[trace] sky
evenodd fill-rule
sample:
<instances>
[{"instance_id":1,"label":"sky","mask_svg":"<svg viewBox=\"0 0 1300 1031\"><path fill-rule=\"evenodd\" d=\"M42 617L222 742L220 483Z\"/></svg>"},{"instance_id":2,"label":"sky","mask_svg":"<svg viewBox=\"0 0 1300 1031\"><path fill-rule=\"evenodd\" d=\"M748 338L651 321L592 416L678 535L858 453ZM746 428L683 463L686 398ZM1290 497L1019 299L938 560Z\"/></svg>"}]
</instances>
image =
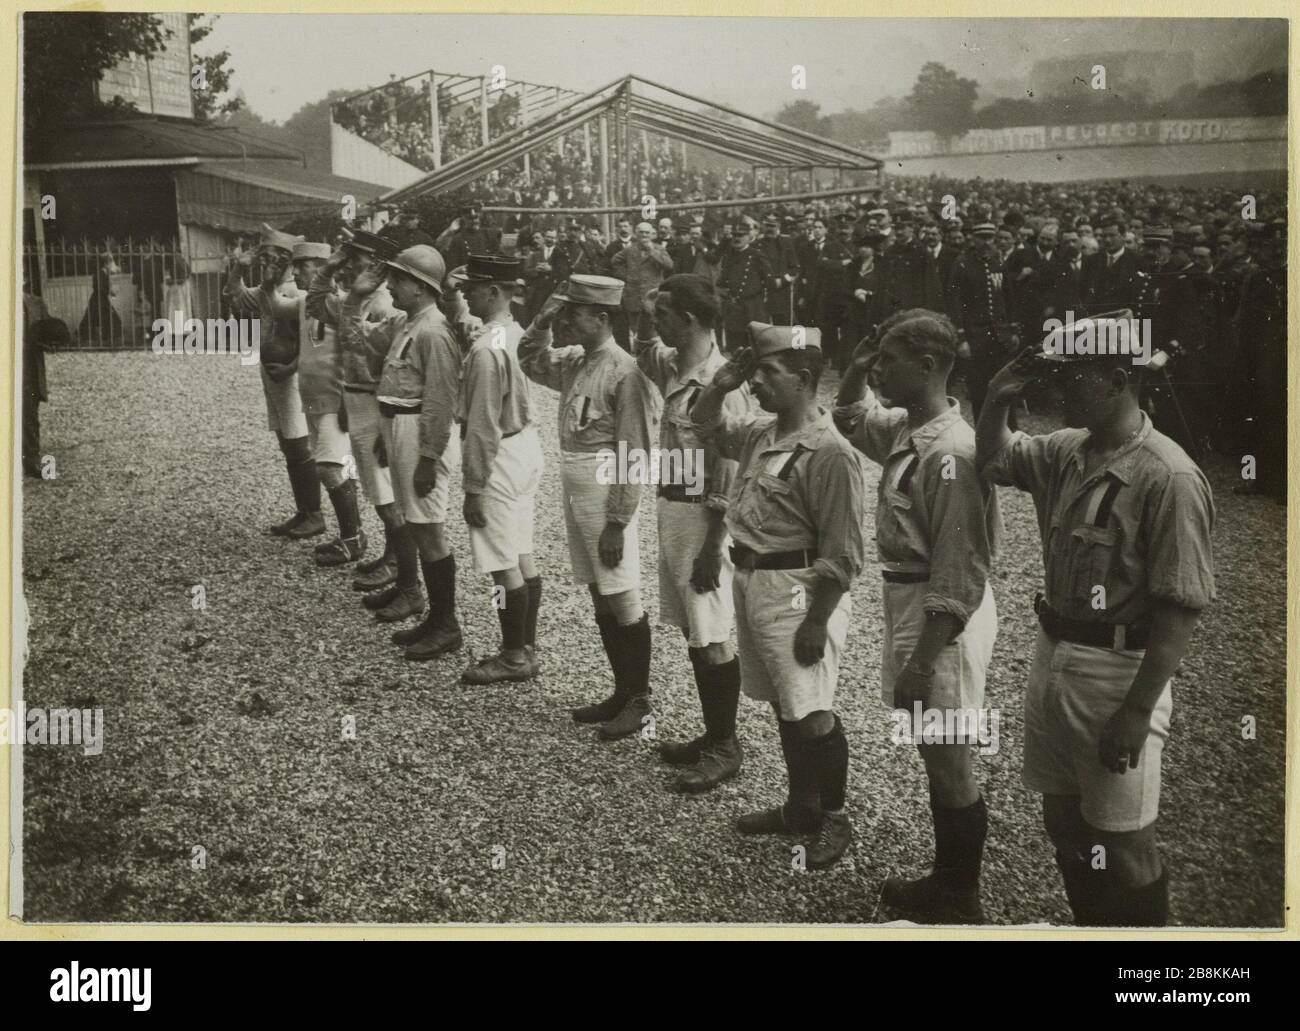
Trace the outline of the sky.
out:
<instances>
[{"instance_id":1,"label":"sky","mask_svg":"<svg viewBox=\"0 0 1300 1031\"><path fill-rule=\"evenodd\" d=\"M1285 62L1285 22L1238 19L777 19L453 15L222 15L198 52L230 50L235 84L256 114L277 123L334 89L359 90L431 69L469 75L488 74L499 63L506 78L558 85L585 93L631 72L755 114L772 115L790 100L810 99L826 113L869 106L883 96L906 96L925 61L938 61L975 81L1023 77L1035 60L1108 50L1193 51L1200 83L1238 77ZM797 64L806 68L807 89L792 90L790 69Z\"/></svg>"}]
</instances>

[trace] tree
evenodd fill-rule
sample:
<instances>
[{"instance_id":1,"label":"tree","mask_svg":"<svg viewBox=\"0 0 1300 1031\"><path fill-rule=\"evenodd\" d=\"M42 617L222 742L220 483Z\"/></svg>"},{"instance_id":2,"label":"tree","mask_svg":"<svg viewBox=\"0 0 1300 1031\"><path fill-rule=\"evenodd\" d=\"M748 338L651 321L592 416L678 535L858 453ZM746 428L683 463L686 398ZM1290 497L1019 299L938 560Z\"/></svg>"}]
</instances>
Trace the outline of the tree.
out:
<instances>
[{"instance_id":1,"label":"tree","mask_svg":"<svg viewBox=\"0 0 1300 1031\"><path fill-rule=\"evenodd\" d=\"M107 106L97 100L95 87L105 72L130 57L154 57L164 49L169 33L158 16L149 14L30 12L23 15L23 67L24 147L28 153L65 125L110 111L131 110L133 106L117 103Z\"/></svg>"},{"instance_id":2,"label":"tree","mask_svg":"<svg viewBox=\"0 0 1300 1031\"><path fill-rule=\"evenodd\" d=\"M231 56L227 49L214 54L202 55L192 52L193 63L202 70L201 87L192 90L194 115L197 122L207 124L217 115L230 114L241 109L245 105L242 96L224 96L230 91L233 69L225 67ZM191 47L195 46L212 32L217 16L190 12L187 16L189 25Z\"/></svg>"},{"instance_id":3,"label":"tree","mask_svg":"<svg viewBox=\"0 0 1300 1031\"><path fill-rule=\"evenodd\" d=\"M776 116L775 121L817 135L830 137L830 117L820 115L820 106L808 100L798 100L785 105Z\"/></svg>"},{"instance_id":4,"label":"tree","mask_svg":"<svg viewBox=\"0 0 1300 1031\"><path fill-rule=\"evenodd\" d=\"M958 77L956 73L938 62L928 62L922 67L908 100L918 129L933 131L944 139L960 135L971 127L974 105L978 96L978 85L974 80Z\"/></svg>"}]
</instances>

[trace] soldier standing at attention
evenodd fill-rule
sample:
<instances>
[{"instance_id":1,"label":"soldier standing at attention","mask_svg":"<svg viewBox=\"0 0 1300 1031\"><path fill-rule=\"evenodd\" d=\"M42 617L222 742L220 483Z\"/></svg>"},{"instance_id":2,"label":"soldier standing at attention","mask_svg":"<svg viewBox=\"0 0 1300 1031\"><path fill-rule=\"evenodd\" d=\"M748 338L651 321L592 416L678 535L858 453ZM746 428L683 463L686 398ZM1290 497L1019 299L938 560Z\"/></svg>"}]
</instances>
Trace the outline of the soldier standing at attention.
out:
<instances>
[{"instance_id":1,"label":"soldier standing at attention","mask_svg":"<svg viewBox=\"0 0 1300 1031\"><path fill-rule=\"evenodd\" d=\"M935 923L983 923L978 888L988 814L972 769L975 732L984 703L984 685L997 631L997 615L988 575L1003 528L995 489L983 485L976 471L974 432L946 390L958 344L955 326L942 314L915 308L895 314L882 325L878 352L873 359L870 339L860 344L838 390L835 424L856 448L881 466L875 532L882 566L885 624L881 666L881 696L886 706L906 710L927 775L936 846L932 873L914 881L890 876L883 885L882 902L909 917ZM944 740L922 740L914 733L931 711L943 714ZM866 382L870 371L882 396L878 400Z\"/></svg>"},{"instance_id":2,"label":"soldier standing at attention","mask_svg":"<svg viewBox=\"0 0 1300 1031\"><path fill-rule=\"evenodd\" d=\"M1040 628L1026 696L1024 786L1043 795L1044 820L1077 925L1163 927L1168 919L1168 877L1156 844L1163 746L1169 732L1172 699L1170 681L1187 651L1199 614L1215 596L1211 539L1215 511L1208 480L1177 444L1156 430L1139 405L1140 369L1127 354L1076 355L1047 349L1026 352L995 375L977 429L977 463L987 481L1028 491L1033 498L1043 543L1046 590L1035 599ZM1063 394L1066 429L1034 436L1008 430L1006 409L1034 378L1049 374Z\"/></svg>"},{"instance_id":3,"label":"soldier standing at attention","mask_svg":"<svg viewBox=\"0 0 1300 1031\"><path fill-rule=\"evenodd\" d=\"M658 388L664 400L659 452L696 467L698 492L684 485L661 482L658 488L660 622L676 625L686 636L706 733L686 743L664 742L659 754L672 765L686 767L674 785L678 791L706 792L740 771L743 755L735 730L740 684L739 664L730 640L734 619L732 584L734 569L729 555L725 519L736 465L702 442L689 414L692 404L725 361L712 335L721 305L709 280L695 275L673 275L646 298L639 323L635 351L639 368ZM733 418L745 417L752 408L747 388L728 394L724 406Z\"/></svg>"},{"instance_id":4,"label":"soldier standing at attention","mask_svg":"<svg viewBox=\"0 0 1300 1031\"><path fill-rule=\"evenodd\" d=\"M260 318L260 363L269 427L276 435L285 460L296 509L294 516L269 528L272 535L301 539L324 533L325 525L320 512L320 486L297 382L300 301L289 279L293 247L304 240L264 225L257 253L262 278L257 288L250 288L242 282L241 267L251 266L253 255L245 252L230 262L224 291L236 316Z\"/></svg>"},{"instance_id":5,"label":"soldier standing at attention","mask_svg":"<svg viewBox=\"0 0 1300 1031\"><path fill-rule=\"evenodd\" d=\"M529 385L516 357L523 330L512 318L510 304L523 269L522 259L470 254L467 266L454 270L449 279L462 290L471 315L483 321L465 359L458 410L463 433L463 513L468 525L473 562L477 572L488 573L505 597L497 609L502 631L502 650L463 671L462 681L474 684L526 680L540 672L535 649L536 623L543 585L533 560L534 499L542 474L544 458L535 422L531 418Z\"/></svg>"},{"instance_id":6,"label":"soldier standing at attention","mask_svg":"<svg viewBox=\"0 0 1300 1031\"><path fill-rule=\"evenodd\" d=\"M714 443L721 456L739 461L739 488L733 491L726 522L732 537L733 585L742 688L749 697L770 703L776 714L789 781L788 801L780 807L743 816L736 823L741 834L789 834L814 836L805 856L809 869L831 866L843 855L852 839L852 827L845 810L849 747L833 705L840 657L847 633L851 604L849 588L864 564L864 475L860 457L834 427L830 413L817 405L817 388L823 365L819 331L803 327L778 327L757 323L750 325L754 348L741 348L715 374L690 411L704 441ZM724 397L748 381L760 406L775 417L732 417L723 410Z\"/></svg>"},{"instance_id":7,"label":"soldier standing at attention","mask_svg":"<svg viewBox=\"0 0 1300 1031\"><path fill-rule=\"evenodd\" d=\"M651 629L640 598L639 512L642 484L627 476L603 476L612 455L638 448L648 455L653 446L660 409L658 393L612 336L614 321L622 307L624 283L609 277L574 275L551 297L519 342L520 363L529 379L560 392L559 433L565 523L574 578L589 587L595 609L595 618L614 677L614 692L605 700L573 710L573 718L579 723L598 723L600 736L609 741L638 732L650 710ZM553 346L552 323L560 346Z\"/></svg>"}]
</instances>

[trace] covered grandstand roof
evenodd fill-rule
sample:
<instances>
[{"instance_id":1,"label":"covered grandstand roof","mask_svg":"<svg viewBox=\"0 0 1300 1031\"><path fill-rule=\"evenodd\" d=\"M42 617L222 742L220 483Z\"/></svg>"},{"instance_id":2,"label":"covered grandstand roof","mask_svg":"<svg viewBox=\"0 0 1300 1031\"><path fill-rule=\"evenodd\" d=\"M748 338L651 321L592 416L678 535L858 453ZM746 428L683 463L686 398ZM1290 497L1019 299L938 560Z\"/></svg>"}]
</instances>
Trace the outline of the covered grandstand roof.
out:
<instances>
[{"instance_id":1,"label":"covered grandstand roof","mask_svg":"<svg viewBox=\"0 0 1300 1031\"><path fill-rule=\"evenodd\" d=\"M879 172L883 161L855 148L794 128L753 116L634 75L629 75L591 92L578 96L558 106L536 122L514 130L404 186L389 191L380 198L380 203L394 203L434 191L441 192L455 190L608 113L624 117L629 128L679 140L751 165L778 168L827 168Z\"/></svg>"}]
</instances>

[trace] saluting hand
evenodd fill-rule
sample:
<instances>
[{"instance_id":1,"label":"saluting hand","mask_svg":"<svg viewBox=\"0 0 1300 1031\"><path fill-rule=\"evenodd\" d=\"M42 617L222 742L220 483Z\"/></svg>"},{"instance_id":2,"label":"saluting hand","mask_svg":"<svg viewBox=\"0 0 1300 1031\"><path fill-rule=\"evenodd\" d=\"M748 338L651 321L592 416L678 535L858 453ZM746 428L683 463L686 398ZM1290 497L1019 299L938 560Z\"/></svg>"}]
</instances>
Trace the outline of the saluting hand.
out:
<instances>
[{"instance_id":1,"label":"saluting hand","mask_svg":"<svg viewBox=\"0 0 1300 1031\"><path fill-rule=\"evenodd\" d=\"M795 659L801 666L810 667L816 665L823 658L828 633L826 623L805 616L795 633L793 650Z\"/></svg>"},{"instance_id":2,"label":"saluting hand","mask_svg":"<svg viewBox=\"0 0 1300 1031\"><path fill-rule=\"evenodd\" d=\"M1028 346L1015 358L1000 370L989 383L988 392L995 402L1006 404L1018 397L1035 377L1033 364L1035 354L1041 350L1037 345Z\"/></svg>"},{"instance_id":3,"label":"saluting hand","mask_svg":"<svg viewBox=\"0 0 1300 1031\"><path fill-rule=\"evenodd\" d=\"M564 298L553 293L546 300L534 320L535 324L542 329L549 327L566 302Z\"/></svg>"},{"instance_id":4,"label":"saluting hand","mask_svg":"<svg viewBox=\"0 0 1300 1031\"><path fill-rule=\"evenodd\" d=\"M726 392L730 392L737 389L749 379L757 365L757 360L751 347L743 347L735 351L725 364L715 372L711 384Z\"/></svg>"},{"instance_id":5,"label":"saluting hand","mask_svg":"<svg viewBox=\"0 0 1300 1031\"><path fill-rule=\"evenodd\" d=\"M369 296L380 286L385 275L382 264L374 263L369 265L356 275L352 283L351 290L352 294L361 297Z\"/></svg>"}]
</instances>

